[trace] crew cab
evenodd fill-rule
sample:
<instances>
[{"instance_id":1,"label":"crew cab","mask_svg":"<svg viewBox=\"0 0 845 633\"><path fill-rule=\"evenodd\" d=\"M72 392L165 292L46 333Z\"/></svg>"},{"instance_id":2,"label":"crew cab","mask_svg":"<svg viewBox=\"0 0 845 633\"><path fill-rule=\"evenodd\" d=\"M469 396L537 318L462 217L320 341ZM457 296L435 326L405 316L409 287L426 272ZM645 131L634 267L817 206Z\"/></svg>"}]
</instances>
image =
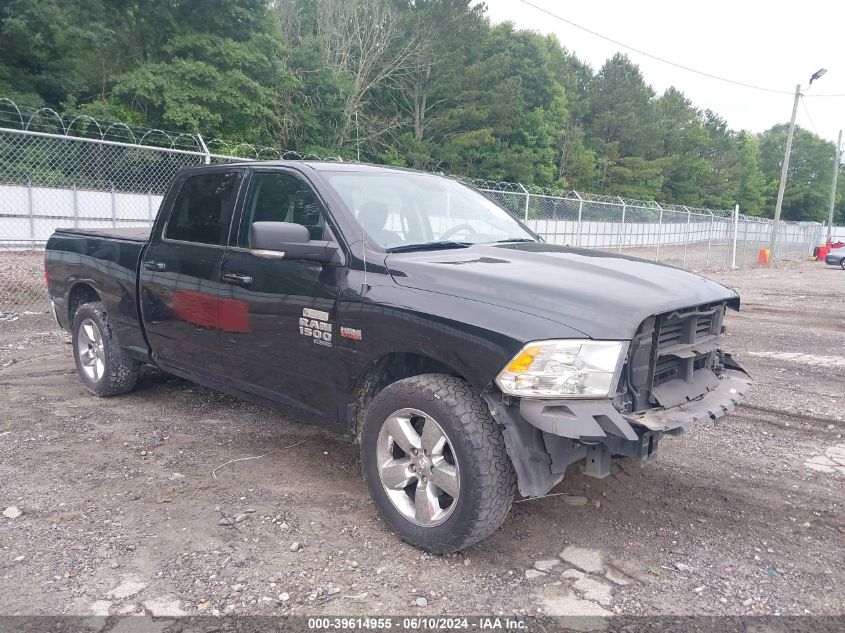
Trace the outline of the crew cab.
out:
<instances>
[{"instance_id":1,"label":"crew cab","mask_svg":"<svg viewBox=\"0 0 845 633\"><path fill-rule=\"evenodd\" d=\"M715 282L675 268L608 253L547 244L500 206L454 179L410 170L336 162L256 162L188 168L177 173L151 229L58 229L45 249L51 309L60 327L71 332L76 367L83 385L96 396L114 396L132 390L142 363L283 412L297 420L317 424L360 443L363 475L382 518L402 539L434 553L460 550L488 536L503 523L515 495L542 496L560 482L569 466L580 463L588 476L606 477L613 457L648 462L655 456L661 438L721 417L745 398L752 380L722 346L726 309L739 310L738 294Z\"/></svg>"}]
</instances>

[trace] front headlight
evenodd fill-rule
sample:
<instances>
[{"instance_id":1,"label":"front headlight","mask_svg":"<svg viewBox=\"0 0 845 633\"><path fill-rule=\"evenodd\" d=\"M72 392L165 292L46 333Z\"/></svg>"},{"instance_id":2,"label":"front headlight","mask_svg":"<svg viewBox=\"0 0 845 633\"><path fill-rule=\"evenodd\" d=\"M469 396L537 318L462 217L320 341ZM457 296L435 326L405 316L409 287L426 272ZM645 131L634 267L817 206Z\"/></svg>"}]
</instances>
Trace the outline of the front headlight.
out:
<instances>
[{"instance_id":1,"label":"front headlight","mask_svg":"<svg viewBox=\"0 0 845 633\"><path fill-rule=\"evenodd\" d=\"M515 396L555 398L597 398L608 397L615 388L629 343L620 341L566 340L547 340L527 344L522 349L497 376L496 382L503 393Z\"/></svg>"}]
</instances>

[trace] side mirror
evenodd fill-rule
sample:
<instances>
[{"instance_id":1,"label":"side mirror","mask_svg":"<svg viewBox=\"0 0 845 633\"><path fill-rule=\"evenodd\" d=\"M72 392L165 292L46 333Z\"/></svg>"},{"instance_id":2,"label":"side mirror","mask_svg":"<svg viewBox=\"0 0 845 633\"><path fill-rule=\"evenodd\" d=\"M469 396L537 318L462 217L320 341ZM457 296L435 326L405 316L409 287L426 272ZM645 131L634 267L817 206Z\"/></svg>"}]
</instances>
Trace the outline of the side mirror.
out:
<instances>
[{"instance_id":1,"label":"side mirror","mask_svg":"<svg viewBox=\"0 0 845 633\"><path fill-rule=\"evenodd\" d=\"M296 223L264 221L252 223L250 230L250 245L252 250L273 251L286 251L286 247L293 244L307 244L310 240L309 230L304 226Z\"/></svg>"},{"instance_id":2,"label":"side mirror","mask_svg":"<svg viewBox=\"0 0 845 633\"><path fill-rule=\"evenodd\" d=\"M254 222L250 228L250 249L253 254L264 258L306 260L341 265L342 259L338 245L334 242L322 240L311 240L308 228L297 223L281 222Z\"/></svg>"}]
</instances>

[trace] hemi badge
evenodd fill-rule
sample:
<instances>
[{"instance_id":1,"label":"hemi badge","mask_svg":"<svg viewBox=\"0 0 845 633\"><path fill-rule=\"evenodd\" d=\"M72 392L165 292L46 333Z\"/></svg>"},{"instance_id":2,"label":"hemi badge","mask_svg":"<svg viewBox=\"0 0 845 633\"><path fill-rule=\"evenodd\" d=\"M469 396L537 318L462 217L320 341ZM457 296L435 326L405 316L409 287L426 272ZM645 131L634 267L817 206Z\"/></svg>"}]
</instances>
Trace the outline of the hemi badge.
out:
<instances>
[{"instance_id":1,"label":"hemi badge","mask_svg":"<svg viewBox=\"0 0 845 633\"><path fill-rule=\"evenodd\" d=\"M356 341L362 341L362 332L360 329L356 329L347 327L341 327L340 335L341 337Z\"/></svg>"}]
</instances>

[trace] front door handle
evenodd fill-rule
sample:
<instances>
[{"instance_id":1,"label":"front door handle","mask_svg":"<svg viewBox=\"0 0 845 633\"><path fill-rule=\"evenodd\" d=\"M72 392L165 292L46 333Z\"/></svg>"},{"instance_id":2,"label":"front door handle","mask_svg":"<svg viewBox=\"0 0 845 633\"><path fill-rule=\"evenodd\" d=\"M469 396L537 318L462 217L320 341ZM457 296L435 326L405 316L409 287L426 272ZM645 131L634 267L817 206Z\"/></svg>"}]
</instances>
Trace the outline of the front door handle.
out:
<instances>
[{"instance_id":1,"label":"front door handle","mask_svg":"<svg viewBox=\"0 0 845 633\"><path fill-rule=\"evenodd\" d=\"M144 268L148 270L158 272L162 272L166 270L166 265L164 262L153 260L148 260L143 263Z\"/></svg>"},{"instance_id":2,"label":"front door handle","mask_svg":"<svg viewBox=\"0 0 845 633\"><path fill-rule=\"evenodd\" d=\"M223 280L228 283L235 285L244 286L249 286L252 282L252 277L250 276L233 273L227 273L223 275Z\"/></svg>"}]
</instances>

